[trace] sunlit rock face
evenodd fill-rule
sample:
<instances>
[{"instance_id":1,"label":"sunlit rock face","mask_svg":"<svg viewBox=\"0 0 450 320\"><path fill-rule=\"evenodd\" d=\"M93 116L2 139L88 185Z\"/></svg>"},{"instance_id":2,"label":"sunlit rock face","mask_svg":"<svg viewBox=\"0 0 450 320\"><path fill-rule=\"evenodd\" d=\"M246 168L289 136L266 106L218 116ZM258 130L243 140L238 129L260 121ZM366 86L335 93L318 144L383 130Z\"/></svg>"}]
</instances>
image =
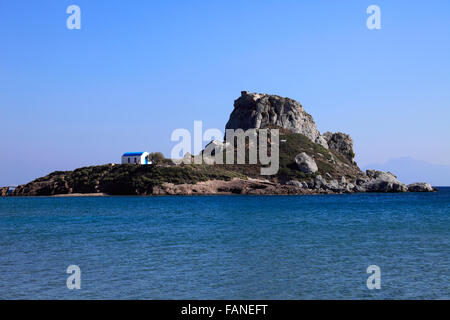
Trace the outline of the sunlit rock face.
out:
<instances>
[{"instance_id":1,"label":"sunlit rock face","mask_svg":"<svg viewBox=\"0 0 450 320\"><path fill-rule=\"evenodd\" d=\"M329 147L334 151L344 156L348 160L353 163L355 155L353 148L353 142L352 138L348 135L344 133L338 132L336 133L326 132L323 136L327 142Z\"/></svg>"},{"instance_id":2,"label":"sunlit rock face","mask_svg":"<svg viewBox=\"0 0 450 320\"><path fill-rule=\"evenodd\" d=\"M234 109L230 116L228 123L226 125L226 129L241 129L245 130L254 128L256 129L265 128L273 126L281 127L296 133L300 133L306 136L314 142L319 144L328 149L328 144L317 128L312 116L306 112L301 104L294 100L273 95L254 93L243 91L238 99L234 103Z\"/></svg>"}]
</instances>

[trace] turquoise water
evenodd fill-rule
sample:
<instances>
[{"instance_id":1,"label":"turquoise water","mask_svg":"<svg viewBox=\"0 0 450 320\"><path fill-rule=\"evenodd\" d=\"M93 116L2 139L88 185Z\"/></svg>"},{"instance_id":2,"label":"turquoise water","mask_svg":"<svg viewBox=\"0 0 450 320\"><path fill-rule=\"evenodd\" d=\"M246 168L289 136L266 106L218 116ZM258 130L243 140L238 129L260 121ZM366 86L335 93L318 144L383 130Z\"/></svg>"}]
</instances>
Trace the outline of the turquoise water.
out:
<instances>
[{"instance_id":1,"label":"turquoise water","mask_svg":"<svg viewBox=\"0 0 450 320\"><path fill-rule=\"evenodd\" d=\"M215 196L193 197L117 197L95 198L0 198L0 298L7 299L207 299L416 299L450 299L450 187L433 194L372 194L304 196ZM81 290L68 290L66 286L66 268L73 263L81 268ZM381 268L381 290L368 290L366 286L366 268L373 263Z\"/></svg>"}]
</instances>

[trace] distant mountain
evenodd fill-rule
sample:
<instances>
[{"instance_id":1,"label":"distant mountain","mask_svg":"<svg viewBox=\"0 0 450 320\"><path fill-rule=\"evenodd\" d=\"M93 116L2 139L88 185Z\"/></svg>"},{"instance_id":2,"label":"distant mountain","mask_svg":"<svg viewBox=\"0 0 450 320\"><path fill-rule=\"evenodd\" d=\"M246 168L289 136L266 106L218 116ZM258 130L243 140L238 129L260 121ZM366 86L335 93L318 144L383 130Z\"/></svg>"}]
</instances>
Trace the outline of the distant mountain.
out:
<instances>
[{"instance_id":1,"label":"distant mountain","mask_svg":"<svg viewBox=\"0 0 450 320\"><path fill-rule=\"evenodd\" d=\"M364 167L363 169L374 169L384 171L389 171L395 174L399 180L407 184L417 182L427 182L435 186L450 186L450 165L444 165L434 164L424 161L414 159L410 157L402 157L400 158L392 159L383 164L372 164Z\"/></svg>"}]
</instances>

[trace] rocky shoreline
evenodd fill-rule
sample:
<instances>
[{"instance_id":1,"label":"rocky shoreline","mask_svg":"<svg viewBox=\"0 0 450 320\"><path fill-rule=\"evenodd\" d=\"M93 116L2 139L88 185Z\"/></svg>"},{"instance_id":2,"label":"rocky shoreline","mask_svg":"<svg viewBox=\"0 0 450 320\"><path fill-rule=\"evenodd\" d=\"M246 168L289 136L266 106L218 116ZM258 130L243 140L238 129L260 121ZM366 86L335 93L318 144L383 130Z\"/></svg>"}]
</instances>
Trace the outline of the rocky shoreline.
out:
<instances>
[{"instance_id":1,"label":"rocky shoreline","mask_svg":"<svg viewBox=\"0 0 450 320\"><path fill-rule=\"evenodd\" d=\"M289 181L285 184L274 183L266 180L261 180L253 179L249 181L236 178L230 181L223 181L213 180L205 182L200 182L194 185L190 184L184 184L178 185L167 183L160 187L154 189L153 195L210 195L231 194L254 195L284 195L329 194L373 193L388 193L411 192L433 192L438 190L426 183L416 183L407 186L393 179L386 180L379 177L374 179L362 180L358 181L356 185L350 182L348 183L343 179L339 182L333 180L329 182L319 176L310 183L301 182L294 180ZM391 175L388 173L380 172L380 174Z\"/></svg>"},{"instance_id":2,"label":"rocky shoreline","mask_svg":"<svg viewBox=\"0 0 450 320\"><path fill-rule=\"evenodd\" d=\"M370 177L356 181L348 181L343 177L341 181L331 180L328 181L320 175L308 182L302 182L295 180L291 180L283 184L272 182L268 180L234 178L228 181L222 180L211 180L195 183L197 184L185 184L164 183L160 186L156 186L149 192L137 192L133 195L151 196L166 195L297 195L330 194L373 193L393 193L416 192L433 192L438 190L426 183L419 183L411 184L407 186L398 181L392 174L378 171L369 172ZM42 193L39 188L26 188L23 186L18 186L9 196L15 197L22 196L68 196L72 197L83 196L102 196L119 195L101 192L93 193L73 193L70 189L65 193L58 193L57 189L48 189L49 193ZM7 188L1 188L0 196L4 197L8 196Z\"/></svg>"}]
</instances>

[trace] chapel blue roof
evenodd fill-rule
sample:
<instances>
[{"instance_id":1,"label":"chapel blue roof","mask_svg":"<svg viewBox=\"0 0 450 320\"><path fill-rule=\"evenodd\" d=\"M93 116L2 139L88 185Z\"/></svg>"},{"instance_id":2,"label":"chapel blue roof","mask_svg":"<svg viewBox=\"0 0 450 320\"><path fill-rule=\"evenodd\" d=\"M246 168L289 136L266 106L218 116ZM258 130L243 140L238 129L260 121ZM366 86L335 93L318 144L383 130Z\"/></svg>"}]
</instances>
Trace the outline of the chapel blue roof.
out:
<instances>
[{"instance_id":1,"label":"chapel blue roof","mask_svg":"<svg viewBox=\"0 0 450 320\"><path fill-rule=\"evenodd\" d=\"M124 157L131 156L140 156L145 152L127 152L129 153L124 153L123 155Z\"/></svg>"}]
</instances>

